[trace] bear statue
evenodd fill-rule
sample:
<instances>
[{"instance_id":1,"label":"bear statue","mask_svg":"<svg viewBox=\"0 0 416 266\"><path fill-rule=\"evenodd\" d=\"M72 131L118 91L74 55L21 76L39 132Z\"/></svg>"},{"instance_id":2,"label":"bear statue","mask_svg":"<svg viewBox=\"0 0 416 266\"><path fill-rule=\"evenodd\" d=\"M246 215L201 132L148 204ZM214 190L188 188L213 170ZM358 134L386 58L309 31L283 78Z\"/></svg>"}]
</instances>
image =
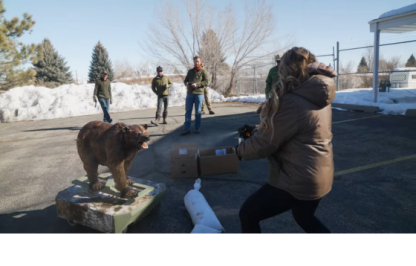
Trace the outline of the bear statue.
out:
<instances>
[{"instance_id":1,"label":"bear statue","mask_svg":"<svg viewBox=\"0 0 416 266\"><path fill-rule=\"evenodd\" d=\"M127 174L134 158L137 152L147 147L146 142L150 141L147 129L147 125L132 125L128 126L123 123L117 123L113 125L108 123L98 121L94 121L86 124L80 131L77 138L77 147L78 153L82 161L89 180L89 190L96 191L103 188L103 184L98 181L98 165L107 166L112 174L116 185L116 189L121 192L120 197L129 199L137 197L138 193L128 185L132 185L132 181L127 178Z\"/></svg>"}]
</instances>

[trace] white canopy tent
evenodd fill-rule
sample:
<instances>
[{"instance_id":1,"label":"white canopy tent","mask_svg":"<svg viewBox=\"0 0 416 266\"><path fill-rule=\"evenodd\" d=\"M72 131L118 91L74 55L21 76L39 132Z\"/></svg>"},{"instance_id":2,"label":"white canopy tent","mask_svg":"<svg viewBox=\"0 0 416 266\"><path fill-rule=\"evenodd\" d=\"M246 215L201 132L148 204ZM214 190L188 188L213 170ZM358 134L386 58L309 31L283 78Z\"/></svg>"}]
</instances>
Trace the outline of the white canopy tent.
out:
<instances>
[{"instance_id":1,"label":"white canopy tent","mask_svg":"<svg viewBox=\"0 0 416 266\"><path fill-rule=\"evenodd\" d=\"M373 79L373 94L374 102L377 102L378 88L378 79L379 57L380 32L391 33L401 33L413 31L416 31L416 4L412 4L398 9L387 12L383 14L377 19L375 19L369 22L370 26L370 32L374 32L374 56Z\"/></svg>"}]
</instances>

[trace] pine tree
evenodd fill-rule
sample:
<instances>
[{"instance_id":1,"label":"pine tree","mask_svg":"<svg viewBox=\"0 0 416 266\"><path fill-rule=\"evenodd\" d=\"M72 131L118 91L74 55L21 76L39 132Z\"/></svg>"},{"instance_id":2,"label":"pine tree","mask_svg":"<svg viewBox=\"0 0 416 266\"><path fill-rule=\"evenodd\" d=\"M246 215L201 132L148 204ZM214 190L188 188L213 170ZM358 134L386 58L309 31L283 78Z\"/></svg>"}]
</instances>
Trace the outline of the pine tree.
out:
<instances>
[{"instance_id":1,"label":"pine tree","mask_svg":"<svg viewBox=\"0 0 416 266\"><path fill-rule=\"evenodd\" d=\"M218 73L229 67L225 62L226 58L223 53L221 44L216 34L212 29L209 29L203 33L201 40L201 44L198 53L201 59L205 66L205 68L211 76L211 87L215 88L217 80L217 73Z\"/></svg>"},{"instance_id":2,"label":"pine tree","mask_svg":"<svg viewBox=\"0 0 416 266\"><path fill-rule=\"evenodd\" d=\"M41 51L41 46L33 44L26 45L19 41L19 38L25 33L30 32L35 23L31 15L24 13L22 19L15 17L10 20L6 20L4 17L5 9L2 0L0 0L0 89L9 89L14 87L32 83L34 82L36 72L32 69L24 69L23 66L31 61L36 63L37 59L36 53Z\"/></svg>"},{"instance_id":3,"label":"pine tree","mask_svg":"<svg viewBox=\"0 0 416 266\"><path fill-rule=\"evenodd\" d=\"M412 53L408 60L406 64L405 63L405 67L416 67L416 60L414 56L413 55Z\"/></svg>"},{"instance_id":4,"label":"pine tree","mask_svg":"<svg viewBox=\"0 0 416 266\"><path fill-rule=\"evenodd\" d=\"M92 58L90 65L89 73L88 78L89 76L89 81L87 82L93 83L101 77L101 73L105 70L108 74L108 78L111 82L114 78L114 73L112 65L111 60L109 60L108 52L100 42L98 42L98 44L94 47L93 51Z\"/></svg>"},{"instance_id":5,"label":"pine tree","mask_svg":"<svg viewBox=\"0 0 416 266\"><path fill-rule=\"evenodd\" d=\"M52 45L49 39L45 39L42 43L42 49L43 47L42 55L43 59L39 60L37 63L33 64L36 71L36 76L37 82L53 82L58 85L69 83L73 83L72 75L63 57L59 55Z\"/></svg>"},{"instance_id":6,"label":"pine tree","mask_svg":"<svg viewBox=\"0 0 416 266\"><path fill-rule=\"evenodd\" d=\"M361 61L360 62L358 67L357 72L369 72L369 68L366 60L365 57L362 57Z\"/></svg>"}]
</instances>

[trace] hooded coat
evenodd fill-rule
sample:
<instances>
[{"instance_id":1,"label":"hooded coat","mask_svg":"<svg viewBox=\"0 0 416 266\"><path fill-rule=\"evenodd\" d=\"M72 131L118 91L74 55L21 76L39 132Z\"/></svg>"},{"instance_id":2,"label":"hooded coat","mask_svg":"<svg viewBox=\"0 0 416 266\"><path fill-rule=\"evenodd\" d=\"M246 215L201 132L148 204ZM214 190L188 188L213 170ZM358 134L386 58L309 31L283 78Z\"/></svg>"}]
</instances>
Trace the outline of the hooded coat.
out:
<instances>
[{"instance_id":1,"label":"hooded coat","mask_svg":"<svg viewBox=\"0 0 416 266\"><path fill-rule=\"evenodd\" d=\"M331 190L334 176L334 168L332 142L332 115L331 104L335 97L335 85L333 79L336 75L333 69L322 64L314 63L307 68L310 78L298 86L292 91L281 96L279 100L279 109L271 122L274 126L274 130L259 131L237 147L237 154L245 160L264 158L268 158L269 168L268 184L286 191L299 200L315 200L323 197Z\"/></svg>"}]
</instances>

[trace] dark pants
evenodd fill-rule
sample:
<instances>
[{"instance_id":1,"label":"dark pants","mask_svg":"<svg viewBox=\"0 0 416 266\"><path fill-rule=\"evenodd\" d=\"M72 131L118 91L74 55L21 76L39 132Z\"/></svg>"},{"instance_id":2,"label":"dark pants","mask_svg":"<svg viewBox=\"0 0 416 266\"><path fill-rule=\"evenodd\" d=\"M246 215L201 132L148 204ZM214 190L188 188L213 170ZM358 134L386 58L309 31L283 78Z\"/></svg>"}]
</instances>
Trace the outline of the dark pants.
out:
<instances>
[{"instance_id":1,"label":"dark pants","mask_svg":"<svg viewBox=\"0 0 416 266\"><path fill-rule=\"evenodd\" d=\"M168 104L169 96L165 95L166 96L158 96L157 111L157 115L159 116L161 115L162 107L162 103L164 108L163 112L166 113L167 113Z\"/></svg>"},{"instance_id":2,"label":"dark pants","mask_svg":"<svg viewBox=\"0 0 416 266\"><path fill-rule=\"evenodd\" d=\"M287 211L292 210L293 217L300 227L307 233L329 233L330 231L315 217L314 213L318 206L320 199L316 200L306 201L298 200L285 191L267 184L266 184L248 198L244 203L240 210L239 215L243 233L261 233L260 224L259 226L260 221L270 218Z\"/></svg>"},{"instance_id":3,"label":"dark pants","mask_svg":"<svg viewBox=\"0 0 416 266\"><path fill-rule=\"evenodd\" d=\"M104 114L103 121L105 122L109 122L110 118L109 112L110 110L110 99L98 97L99 101L100 104Z\"/></svg>"}]
</instances>

